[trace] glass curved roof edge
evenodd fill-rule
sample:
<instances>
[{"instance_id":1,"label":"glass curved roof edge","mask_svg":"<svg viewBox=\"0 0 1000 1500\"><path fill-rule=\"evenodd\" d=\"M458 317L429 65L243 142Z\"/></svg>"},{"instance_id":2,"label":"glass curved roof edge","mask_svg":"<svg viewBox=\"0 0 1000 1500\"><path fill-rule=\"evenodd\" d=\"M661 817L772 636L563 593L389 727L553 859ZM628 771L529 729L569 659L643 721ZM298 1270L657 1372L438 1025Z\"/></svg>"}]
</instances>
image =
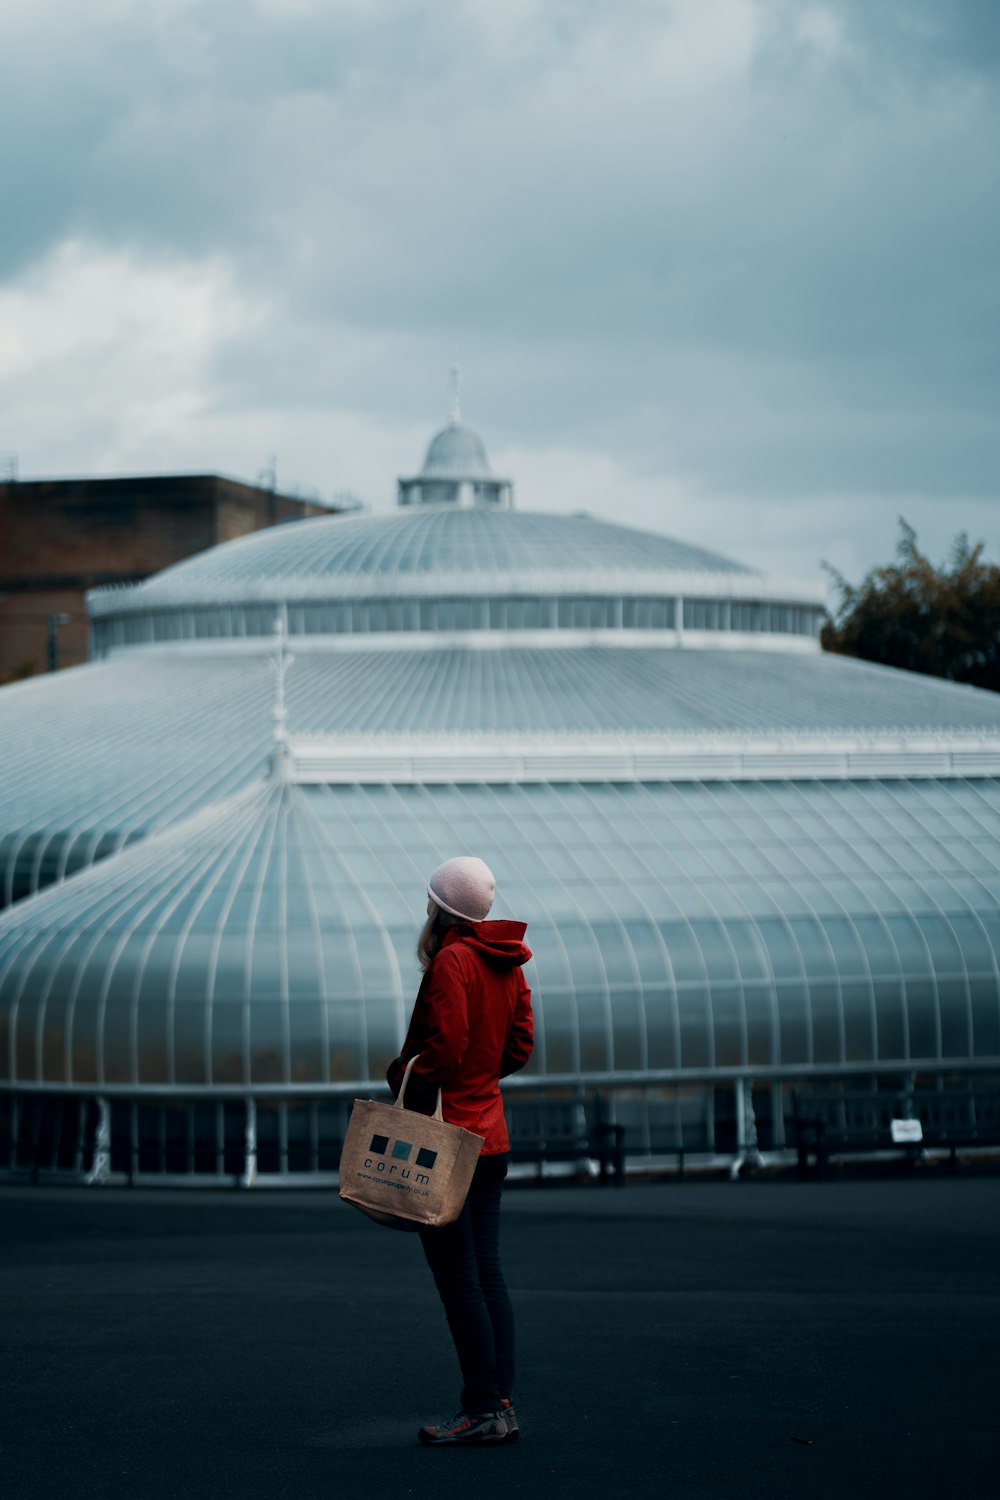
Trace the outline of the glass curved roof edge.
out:
<instances>
[{"instance_id":1,"label":"glass curved roof edge","mask_svg":"<svg viewBox=\"0 0 1000 1500\"><path fill-rule=\"evenodd\" d=\"M600 570L565 572L524 568L505 572L460 572L373 578L366 575L329 580L319 576L275 575L267 578L239 581L202 578L168 578L167 572L143 583L102 586L87 592L88 612L92 618L173 608L235 604L328 603L340 600L389 600L415 598L548 598L617 596L623 598L661 597L803 604L825 610L825 591L820 584L748 573L728 575L707 570L689 572Z\"/></svg>"}]
</instances>

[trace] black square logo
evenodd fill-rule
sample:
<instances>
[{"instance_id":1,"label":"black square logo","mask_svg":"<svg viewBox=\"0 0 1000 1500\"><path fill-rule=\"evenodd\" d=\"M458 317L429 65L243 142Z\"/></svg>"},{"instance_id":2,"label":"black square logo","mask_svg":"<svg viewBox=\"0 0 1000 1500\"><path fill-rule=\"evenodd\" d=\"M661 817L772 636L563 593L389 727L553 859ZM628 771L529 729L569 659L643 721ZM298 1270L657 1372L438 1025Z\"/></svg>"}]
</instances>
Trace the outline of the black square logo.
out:
<instances>
[{"instance_id":1,"label":"black square logo","mask_svg":"<svg viewBox=\"0 0 1000 1500\"><path fill-rule=\"evenodd\" d=\"M430 1169L434 1167L436 1160L437 1153L426 1148L419 1148L416 1159L416 1165L420 1167Z\"/></svg>"},{"instance_id":2,"label":"black square logo","mask_svg":"<svg viewBox=\"0 0 1000 1500\"><path fill-rule=\"evenodd\" d=\"M385 1154L387 1150L389 1142L389 1138L383 1135L373 1135L369 1149L372 1152L378 1154Z\"/></svg>"}]
</instances>

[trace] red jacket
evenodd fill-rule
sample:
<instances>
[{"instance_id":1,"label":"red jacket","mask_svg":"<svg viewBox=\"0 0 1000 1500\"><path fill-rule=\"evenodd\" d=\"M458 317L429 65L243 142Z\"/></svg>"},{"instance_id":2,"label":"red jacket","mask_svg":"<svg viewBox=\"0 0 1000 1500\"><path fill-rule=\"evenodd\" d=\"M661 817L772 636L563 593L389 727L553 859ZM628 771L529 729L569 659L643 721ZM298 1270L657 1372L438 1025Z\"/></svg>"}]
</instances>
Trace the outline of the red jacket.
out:
<instances>
[{"instance_id":1,"label":"red jacket","mask_svg":"<svg viewBox=\"0 0 1000 1500\"><path fill-rule=\"evenodd\" d=\"M406 1106L429 1113L435 1106L437 1089L441 1088L444 1119L485 1137L482 1155L507 1152L509 1144L498 1080L524 1066L533 1050L533 1020L530 995L521 967L532 955L523 942L526 924L507 921L485 921L475 924L461 923L446 930L440 947L421 983L400 1057L391 1064L386 1077L397 1094L406 1062L419 1054L407 1089Z\"/></svg>"}]
</instances>

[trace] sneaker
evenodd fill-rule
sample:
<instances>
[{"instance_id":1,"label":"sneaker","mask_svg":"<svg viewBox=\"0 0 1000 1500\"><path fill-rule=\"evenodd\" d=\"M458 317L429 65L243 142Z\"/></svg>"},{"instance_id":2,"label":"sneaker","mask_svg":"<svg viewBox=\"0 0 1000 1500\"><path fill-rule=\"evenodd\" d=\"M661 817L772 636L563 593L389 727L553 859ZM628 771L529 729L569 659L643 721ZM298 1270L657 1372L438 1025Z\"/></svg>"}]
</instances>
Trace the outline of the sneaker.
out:
<instances>
[{"instance_id":1,"label":"sneaker","mask_svg":"<svg viewBox=\"0 0 1000 1500\"><path fill-rule=\"evenodd\" d=\"M422 1444L435 1446L460 1444L467 1445L498 1444L509 1440L511 1433L508 1423L508 1415L503 1411L498 1411L476 1414L459 1411L450 1421L435 1425L426 1425L418 1430L418 1439ZM516 1421L513 1435L516 1436Z\"/></svg>"},{"instance_id":2,"label":"sneaker","mask_svg":"<svg viewBox=\"0 0 1000 1500\"><path fill-rule=\"evenodd\" d=\"M501 1411L507 1424L506 1441L516 1441L519 1437L520 1431L513 1402L510 1397L502 1397L501 1402Z\"/></svg>"}]
</instances>

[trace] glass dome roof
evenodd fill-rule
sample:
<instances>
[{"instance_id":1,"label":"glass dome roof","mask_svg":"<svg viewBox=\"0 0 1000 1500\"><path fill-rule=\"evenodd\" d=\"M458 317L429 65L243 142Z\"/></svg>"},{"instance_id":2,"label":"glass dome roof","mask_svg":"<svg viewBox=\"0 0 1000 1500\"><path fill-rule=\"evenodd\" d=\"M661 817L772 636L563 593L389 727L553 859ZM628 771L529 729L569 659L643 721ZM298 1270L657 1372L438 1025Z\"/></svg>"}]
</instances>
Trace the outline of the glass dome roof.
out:
<instances>
[{"instance_id":1,"label":"glass dome roof","mask_svg":"<svg viewBox=\"0 0 1000 1500\"><path fill-rule=\"evenodd\" d=\"M103 1123L135 1166L176 1128L226 1154L233 1121L248 1165L260 1100L283 1101L265 1129L291 1146L307 1124L319 1152L320 1108L380 1075L399 1040L418 977L413 949L427 871L456 851L482 852L499 877L498 914L528 919L539 1042L524 1088L604 1089L642 1151L665 1139L715 1150L724 1136L721 1094L764 1080L779 1145L789 1079L1000 1067L1000 696L823 654L816 638L823 591L772 579L701 547L582 515L551 515L441 499L453 472L397 512L299 521L217 547L138 585L91 595L95 663L0 690L0 901L0 1104L30 1132L18 1100L64 1093L74 1107L100 1097ZM434 464L487 464L478 439L456 421L430 445ZM266 770L287 733L282 777ZM154 1130L139 1117L168 1095ZM507 483L464 476L457 490ZM243 1120L224 1111L242 1096Z\"/></svg>"},{"instance_id":2,"label":"glass dome roof","mask_svg":"<svg viewBox=\"0 0 1000 1500\"><path fill-rule=\"evenodd\" d=\"M708 573L751 579L759 576L755 571L722 555L665 536L587 517L504 510L417 507L386 513L312 519L271 528L216 547L169 568L129 590L104 590L91 597L114 603L126 592L136 602L152 607L198 596L213 602L220 587L229 592L241 586L258 595L292 582L313 583L333 596L353 581L377 593L401 579L442 580L442 588L453 588L456 575L468 581L505 575L515 577L530 592L532 578L543 574L597 581L609 575Z\"/></svg>"},{"instance_id":3,"label":"glass dome roof","mask_svg":"<svg viewBox=\"0 0 1000 1500\"><path fill-rule=\"evenodd\" d=\"M428 448L422 471L423 478L447 478L472 480L490 477L492 473L483 441L477 433L461 423L452 422L433 438Z\"/></svg>"}]
</instances>

